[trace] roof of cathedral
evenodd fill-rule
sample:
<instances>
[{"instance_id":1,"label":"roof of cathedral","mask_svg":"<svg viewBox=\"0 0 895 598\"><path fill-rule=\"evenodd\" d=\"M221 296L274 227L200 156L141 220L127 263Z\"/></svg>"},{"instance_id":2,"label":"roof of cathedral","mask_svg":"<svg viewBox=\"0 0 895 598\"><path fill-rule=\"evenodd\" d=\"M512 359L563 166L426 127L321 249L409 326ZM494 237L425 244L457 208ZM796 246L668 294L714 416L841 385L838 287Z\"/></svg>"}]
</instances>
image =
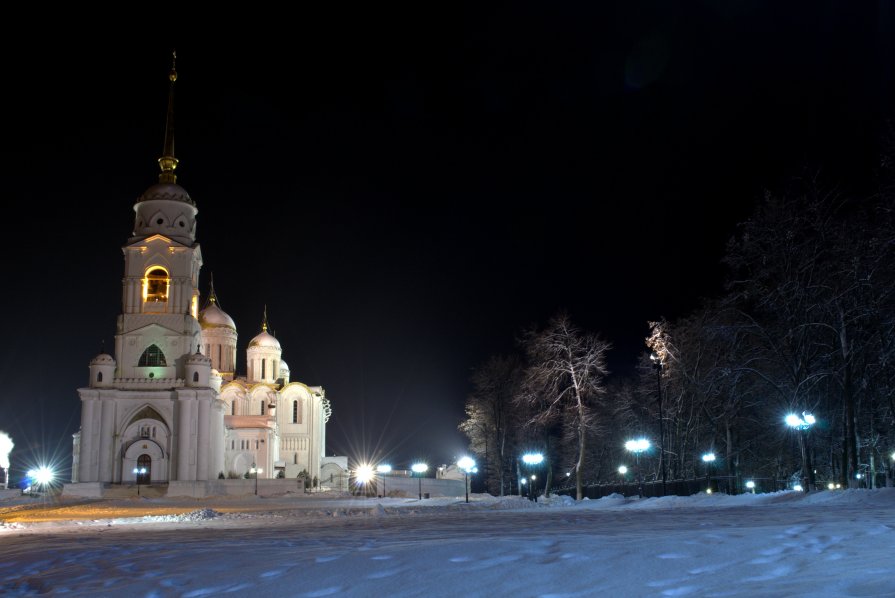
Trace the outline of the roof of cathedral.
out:
<instances>
[{"instance_id":1,"label":"roof of cathedral","mask_svg":"<svg viewBox=\"0 0 895 598\"><path fill-rule=\"evenodd\" d=\"M265 330L262 330L262 332L255 336L249 343L249 347L255 347L274 348L281 351L281 347L279 341L273 336Z\"/></svg>"},{"instance_id":2,"label":"roof of cathedral","mask_svg":"<svg viewBox=\"0 0 895 598\"><path fill-rule=\"evenodd\" d=\"M279 364L280 366L280 372L290 372L290 370L287 364L284 360L280 360Z\"/></svg>"},{"instance_id":3,"label":"roof of cathedral","mask_svg":"<svg viewBox=\"0 0 895 598\"><path fill-rule=\"evenodd\" d=\"M113 365L116 363L114 358L110 355L106 353L100 353L91 360L90 365L97 365L108 364Z\"/></svg>"},{"instance_id":4,"label":"roof of cathedral","mask_svg":"<svg viewBox=\"0 0 895 598\"><path fill-rule=\"evenodd\" d=\"M231 317L225 312L219 308L216 302L213 301L199 313L199 323L203 329L225 327L230 328L235 331L236 329L235 323Z\"/></svg>"},{"instance_id":5,"label":"roof of cathedral","mask_svg":"<svg viewBox=\"0 0 895 598\"><path fill-rule=\"evenodd\" d=\"M262 331L251 340L249 344L249 348L254 347L273 348L279 351L281 350L280 342L271 334L267 332L268 326L266 308L265 304L262 326Z\"/></svg>"},{"instance_id":6,"label":"roof of cathedral","mask_svg":"<svg viewBox=\"0 0 895 598\"><path fill-rule=\"evenodd\" d=\"M189 204L195 206L195 202L191 198L185 189L176 183L165 183L161 182L153 185L148 189L138 198L137 203L145 201L156 200L177 201Z\"/></svg>"},{"instance_id":7,"label":"roof of cathedral","mask_svg":"<svg viewBox=\"0 0 895 598\"><path fill-rule=\"evenodd\" d=\"M188 365L204 365L211 366L211 359L203 354L197 350L197 352L192 354L187 358L186 363Z\"/></svg>"},{"instance_id":8,"label":"roof of cathedral","mask_svg":"<svg viewBox=\"0 0 895 598\"><path fill-rule=\"evenodd\" d=\"M202 329L226 327L236 331L235 323L231 317L218 306L218 300L215 293L213 285L213 276L212 276L209 293L208 303L199 313L198 320Z\"/></svg>"},{"instance_id":9,"label":"roof of cathedral","mask_svg":"<svg viewBox=\"0 0 895 598\"><path fill-rule=\"evenodd\" d=\"M176 184L177 177L175 171L179 162L174 153L174 111L173 107L174 91L174 85L177 79L176 64L176 52L172 52L172 65L169 75L170 82L163 155L157 160L161 171L159 175L159 183L152 186L138 199L137 203L150 200L157 200L180 201L195 206L194 202L183 188Z\"/></svg>"}]
</instances>

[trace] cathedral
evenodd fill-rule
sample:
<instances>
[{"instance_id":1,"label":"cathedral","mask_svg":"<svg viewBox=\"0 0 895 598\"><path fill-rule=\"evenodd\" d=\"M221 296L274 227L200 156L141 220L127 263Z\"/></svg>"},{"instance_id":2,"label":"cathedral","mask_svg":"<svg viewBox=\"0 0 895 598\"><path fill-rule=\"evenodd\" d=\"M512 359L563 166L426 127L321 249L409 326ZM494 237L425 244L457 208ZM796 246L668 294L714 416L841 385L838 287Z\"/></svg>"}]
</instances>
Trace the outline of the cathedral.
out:
<instances>
[{"instance_id":1,"label":"cathedral","mask_svg":"<svg viewBox=\"0 0 895 598\"><path fill-rule=\"evenodd\" d=\"M136 200L133 233L123 247L124 265L121 312L118 317L113 356L102 352L89 362L89 385L78 390L81 402L81 425L73 440L72 483L65 486L66 494L102 497L104 490L116 484L168 484L168 494L203 496L242 484L226 484L223 480L246 477L304 479L311 488L344 477L347 458L325 456L325 431L332 410L323 388L292 381L278 341L268 330L266 307L259 333L249 341L246 351L246 375L236 375L237 329L233 319L223 310L212 284L202 310L200 306L199 275L204 260L196 236L197 206L183 187L176 184L173 126L173 100L177 71L172 63L163 156L159 159L160 179Z\"/></svg>"}]
</instances>

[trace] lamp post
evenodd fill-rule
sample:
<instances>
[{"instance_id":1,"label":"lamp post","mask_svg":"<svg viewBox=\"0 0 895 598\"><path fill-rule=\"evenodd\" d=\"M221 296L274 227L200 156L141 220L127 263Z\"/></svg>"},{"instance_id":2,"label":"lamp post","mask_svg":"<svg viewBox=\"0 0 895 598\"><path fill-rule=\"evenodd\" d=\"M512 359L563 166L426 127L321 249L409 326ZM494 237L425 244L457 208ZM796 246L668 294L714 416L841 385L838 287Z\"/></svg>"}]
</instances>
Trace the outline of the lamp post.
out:
<instances>
[{"instance_id":1,"label":"lamp post","mask_svg":"<svg viewBox=\"0 0 895 598\"><path fill-rule=\"evenodd\" d=\"M464 471L465 475L465 486L466 498L465 502L469 504L469 485L468 478L469 474L475 467L475 461L471 458L467 456L463 456L457 463L458 467L459 467Z\"/></svg>"},{"instance_id":2,"label":"lamp post","mask_svg":"<svg viewBox=\"0 0 895 598\"><path fill-rule=\"evenodd\" d=\"M389 464L381 464L377 466L377 473L379 473L381 477L382 485L382 496L386 498L385 481L385 474L391 472L392 468Z\"/></svg>"},{"instance_id":3,"label":"lamp post","mask_svg":"<svg viewBox=\"0 0 895 598\"><path fill-rule=\"evenodd\" d=\"M657 353L652 352L650 358L653 362L657 375L657 391L659 416L660 438L659 442L660 464L662 480L662 495L666 496L666 468L664 454L664 420L661 381L661 377L663 366L661 359Z\"/></svg>"},{"instance_id":4,"label":"lamp post","mask_svg":"<svg viewBox=\"0 0 895 598\"><path fill-rule=\"evenodd\" d=\"M419 486L419 500L422 500L421 483L422 478L422 474L428 470L428 465L425 463L420 462L414 463L411 467L412 471L417 474Z\"/></svg>"},{"instance_id":5,"label":"lamp post","mask_svg":"<svg viewBox=\"0 0 895 598\"><path fill-rule=\"evenodd\" d=\"M527 453L522 456L523 462L531 468L533 468L543 462L544 458L543 454L539 453ZM536 479L534 475L531 476L532 483L529 487L529 497L537 503L537 497L535 493L534 480Z\"/></svg>"},{"instance_id":6,"label":"lamp post","mask_svg":"<svg viewBox=\"0 0 895 598\"><path fill-rule=\"evenodd\" d=\"M808 430L816 421L815 417L811 414L803 411L801 416L794 414L788 414L785 419L786 424L798 432L802 464L802 485L805 492L810 492L813 488L815 481L809 446L808 445Z\"/></svg>"},{"instance_id":7,"label":"lamp post","mask_svg":"<svg viewBox=\"0 0 895 598\"><path fill-rule=\"evenodd\" d=\"M649 449L651 445L647 439L641 438L640 439L630 440L625 443L625 448L635 454L635 458L638 478L638 494L641 499L643 496L643 481L642 470L639 463L640 455L642 452Z\"/></svg>"},{"instance_id":8,"label":"lamp post","mask_svg":"<svg viewBox=\"0 0 895 598\"><path fill-rule=\"evenodd\" d=\"M711 492L711 479L710 475L712 463L713 464L717 458L713 452L710 452L702 455L702 459L706 466L707 492Z\"/></svg>"},{"instance_id":9,"label":"lamp post","mask_svg":"<svg viewBox=\"0 0 895 598\"><path fill-rule=\"evenodd\" d=\"M255 488L254 492L257 497L258 494L258 478L259 474L263 472L263 469L257 468L255 462L253 462L250 472L254 475L255 481Z\"/></svg>"},{"instance_id":10,"label":"lamp post","mask_svg":"<svg viewBox=\"0 0 895 598\"><path fill-rule=\"evenodd\" d=\"M133 473L135 474L136 482L137 492L138 498L140 495L140 482L141 478L147 471L145 467L138 467L133 469Z\"/></svg>"},{"instance_id":11,"label":"lamp post","mask_svg":"<svg viewBox=\"0 0 895 598\"><path fill-rule=\"evenodd\" d=\"M755 494L755 482L751 480L750 480L746 482L746 485L747 489L751 490L752 493Z\"/></svg>"}]
</instances>

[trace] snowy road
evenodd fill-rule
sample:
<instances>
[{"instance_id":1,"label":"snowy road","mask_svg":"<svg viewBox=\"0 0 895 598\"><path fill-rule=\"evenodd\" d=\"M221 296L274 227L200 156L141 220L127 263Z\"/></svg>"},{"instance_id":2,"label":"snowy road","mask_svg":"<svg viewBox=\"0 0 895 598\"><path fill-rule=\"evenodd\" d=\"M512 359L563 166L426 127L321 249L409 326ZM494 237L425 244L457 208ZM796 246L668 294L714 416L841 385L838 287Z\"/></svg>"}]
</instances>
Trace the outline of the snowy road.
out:
<instances>
[{"instance_id":1,"label":"snowy road","mask_svg":"<svg viewBox=\"0 0 895 598\"><path fill-rule=\"evenodd\" d=\"M478 497L469 505L453 500L414 501L402 500L246 500L241 503L204 501L201 509L166 515L42 523L7 523L0 527L0 591L3 595L166 596L266 595L289 596L785 596L895 596L895 489L886 489L848 501L845 493L826 493L826 501L793 493L752 497L700 497L537 504L515 498ZM131 516L132 504L122 504L121 512ZM151 505L178 509L160 499ZM0 519L10 520L1 508Z\"/></svg>"}]
</instances>

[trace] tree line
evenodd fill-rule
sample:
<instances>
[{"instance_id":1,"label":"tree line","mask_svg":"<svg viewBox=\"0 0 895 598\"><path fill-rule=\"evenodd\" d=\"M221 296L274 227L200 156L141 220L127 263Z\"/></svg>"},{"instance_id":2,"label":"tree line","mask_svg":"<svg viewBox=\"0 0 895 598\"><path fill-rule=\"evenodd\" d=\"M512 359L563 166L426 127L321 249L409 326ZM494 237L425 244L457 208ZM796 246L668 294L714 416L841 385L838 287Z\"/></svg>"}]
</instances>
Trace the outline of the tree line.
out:
<instances>
[{"instance_id":1,"label":"tree line","mask_svg":"<svg viewBox=\"0 0 895 598\"><path fill-rule=\"evenodd\" d=\"M606 357L612 346L598 334L577 327L570 313L561 310L546 323L520 332L515 353L490 357L473 372L464 421L458 427L468 438L487 492L498 496L519 492L521 453L535 449L546 457L546 489L560 484L555 477L570 478L580 501L586 485L618 481L618 465L629 460L624 441L641 436L651 439L652 449L639 457L647 479L687 479L705 474L701 456L710 451L718 454L718 471L741 483L747 477L788 480L809 490L836 484L843 488L892 484L895 455L895 189L883 175L876 192L859 199L824 188L815 177L797 179L779 193L766 193L751 216L737 227L725 250L726 281L721 296L704 299L698 308L678 319L649 322L649 333L633 375L616 377L607 370ZM783 419L790 413L801 419L802 427L787 426ZM882 160L882 174L892 175L892 160Z\"/></svg>"}]
</instances>

